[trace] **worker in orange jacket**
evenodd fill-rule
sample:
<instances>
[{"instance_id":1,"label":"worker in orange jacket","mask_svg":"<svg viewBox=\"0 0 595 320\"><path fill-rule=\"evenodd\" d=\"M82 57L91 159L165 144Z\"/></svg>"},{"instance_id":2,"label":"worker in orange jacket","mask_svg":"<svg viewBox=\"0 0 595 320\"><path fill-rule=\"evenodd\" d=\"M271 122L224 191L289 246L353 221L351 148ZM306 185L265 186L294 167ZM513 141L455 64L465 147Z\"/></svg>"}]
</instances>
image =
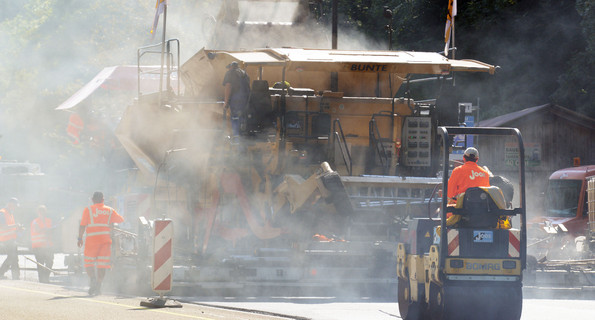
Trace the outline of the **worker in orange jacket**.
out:
<instances>
[{"instance_id":1,"label":"worker in orange jacket","mask_svg":"<svg viewBox=\"0 0 595 320\"><path fill-rule=\"evenodd\" d=\"M0 268L0 278L4 278L4 275L9 268L11 269L12 279L16 280L20 279L20 270L18 262L18 251L16 242L18 226L15 221L14 216L15 211L19 204L18 198L11 198L4 209L0 209L0 244L4 247L7 256Z\"/></svg>"},{"instance_id":2,"label":"worker in orange jacket","mask_svg":"<svg viewBox=\"0 0 595 320\"><path fill-rule=\"evenodd\" d=\"M47 210L46 206L40 205L37 209L38 217L31 222L30 232L31 234L31 243L32 251L38 264L37 269L39 282L45 283L49 283L50 270L53 266L54 255L53 248L53 243L51 238L52 220L46 216Z\"/></svg>"},{"instance_id":3,"label":"worker in orange jacket","mask_svg":"<svg viewBox=\"0 0 595 320\"><path fill-rule=\"evenodd\" d=\"M450 204L456 203L456 197L467 190L468 188L475 187L490 187L489 176L489 172L478 165L477 162L479 158L479 151L475 148L471 147L466 149L463 156L464 160L464 165L457 167L453 170L448 182L448 194L447 194Z\"/></svg>"},{"instance_id":4,"label":"worker in orange jacket","mask_svg":"<svg viewBox=\"0 0 595 320\"><path fill-rule=\"evenodd\" d=\"M103 192L95 192L92 197L93 205L84 209L79 229L79 233L77 245L82 248L84 242L84 266L90 279L89 295L96 295L101 293L101 286L107 269L111 268L111 245L112 241L110 233L114 223L121 223L125 219L117 213L114 209L104 204ZM83 236L86 231L86 238L83 243Z\"/></svg>"},{"instance_id":5,"label":"worker in orange jacket","mask_svg":"<svg viewBox=\"0 0 595 320\"><path fill-rule=\"evenodd\" d=\"M452 172L448 181L448 190L447 197L449 206L455 206L458 196L463 193L469 188L476 187L490 187L490 173L485 169L480 167L477 162L479 158L479 153L477 149L469 146L465 151L463 156L464 164L455 168ZM446 216L446 225L451 226L459 222L461 218L460 214L455 216L452 212L448 212ZM435 239L434 243L440 243L439 238L441 235L441 228L439 225L435 231L434 239Z\"/></svg>"}]
</instances>

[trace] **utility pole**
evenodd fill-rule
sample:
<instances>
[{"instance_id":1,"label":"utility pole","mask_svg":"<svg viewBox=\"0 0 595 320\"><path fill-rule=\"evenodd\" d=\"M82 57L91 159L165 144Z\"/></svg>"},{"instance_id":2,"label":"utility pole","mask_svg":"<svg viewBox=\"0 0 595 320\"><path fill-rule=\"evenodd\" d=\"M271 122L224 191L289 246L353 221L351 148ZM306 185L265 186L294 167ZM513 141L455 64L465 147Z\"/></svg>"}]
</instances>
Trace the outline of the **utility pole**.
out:
<instances>
[{"instance_id":1,"label":"utility pole","mask_svg":"<svg viewBox=\"0 0 595 320\"><path fill-rule=\"evenodd\" d=\"M388 20L387 24L385 28L388 32L389 35L388 48L389 51L392 50L392 35L393 31L392 26L392 10L390 10L388 6L384 6L383 9L383 16Z\"/></svg>"},{"instance_id":2,"label":"utility pole","mask_svg":"<svg viewBox=\"0 0 595 320\"><path fill-rule=\"evenodd\" d=\"M337 47L338 21L338 0L333 0L332 3L332 49L336 51ZM338 74L335 72L331 72L331 77L330 81L331 91L336 92L338 91Z\"/></svg>"},{"instance_id":3,"label":"utility pole","mask_svg":"<svg viewBox=\"0 0 595 320\"><path fill-rule=\"evenodd\" d=\"M338 0L333 0L332 3L332 48L333 50L337 49L337 44L338 24Z\"/></svg>"},{"instance_id":4,"label":"utility pole","mask_svg":"<svg viewBox=\"0 0 595 320\"><path fill-rule=\"evenodd\" d=\"M161 68L160 73L159 94L159 104L162 104L163 79L164 77L164 62L165 54L166 30L167 8L168 6L166 1L164 4L163 2L163 17L163 31L162 35L161 52Z\"/></svg>"}]
</instances>

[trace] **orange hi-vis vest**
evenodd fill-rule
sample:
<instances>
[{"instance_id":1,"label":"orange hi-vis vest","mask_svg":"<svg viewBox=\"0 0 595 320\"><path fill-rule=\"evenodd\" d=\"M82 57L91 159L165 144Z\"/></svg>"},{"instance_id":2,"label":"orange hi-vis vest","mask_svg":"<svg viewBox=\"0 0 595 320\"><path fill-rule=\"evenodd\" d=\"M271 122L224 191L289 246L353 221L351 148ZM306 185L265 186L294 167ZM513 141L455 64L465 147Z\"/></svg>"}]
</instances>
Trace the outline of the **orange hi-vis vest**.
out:
<instances>
[{"instance_id":1,"label":"orange hi-vis vest","mask_svg":"<svg viewBox=\"0 0 595 320\"><path fill-rule=\"evenodd\" d=\"M52 243L48 233L48 231L52 226L51 219L47 217L43 218L39 217L32 221L31 226L31 238L32 248L44 248L51 247Z\"/></svg>"},{"instance_id":2,"label":"orange hi-vis vest","mask_svg":"<svg viewBox=\"0 0 595 320\"><path fill-rule=\"evenodd\" d=\"M98 204L95 204L85 209L83 213L83 218L80 225L86 225L86 243L111 243L112 241L110 235L110 224L123 222L123 218L112 208L104 205L102 202Z\"/></svg>"},{"instance_id":3,"label":"orange hi-vis vest","mask_svg":"<svg viewBox=\"0 0 595 320\"><path fill-rule=\"evenodd\" d=\"M75 145L80 143L80 134L84 127L84 122L78 114L74 113L69 117L69 124L68 122L67 132L70 137L74 139L73 142Z\"/></svg>"},{"instance_id":4,"label":"orange hi-vis vest","mask_svg":"<svg viewBox=\"0 0 595 320\"><path fill-rule=\"evenodd\" d=\"M4 217L5 221L5 226L1 228L0 229L0 242L8 241L9 240L16 239L17 237L17 227L14 218L14 216L4 208L0 209L0 213L2 213Z\"/></svg>"},{"instance_id":5,"label":"orange hi-vis vest","mask_svg":"<svg viewBox=\"0 0 595 320\"><path fill-rule=\"evenodd\" d=\"M464 192L469 188L474 187L490 187L489 177L489 173L474 162L470 161L466 161L462 166L457 167L454 169L448 182L448 198L451 199Z\"/></svg>"}]
</instances>

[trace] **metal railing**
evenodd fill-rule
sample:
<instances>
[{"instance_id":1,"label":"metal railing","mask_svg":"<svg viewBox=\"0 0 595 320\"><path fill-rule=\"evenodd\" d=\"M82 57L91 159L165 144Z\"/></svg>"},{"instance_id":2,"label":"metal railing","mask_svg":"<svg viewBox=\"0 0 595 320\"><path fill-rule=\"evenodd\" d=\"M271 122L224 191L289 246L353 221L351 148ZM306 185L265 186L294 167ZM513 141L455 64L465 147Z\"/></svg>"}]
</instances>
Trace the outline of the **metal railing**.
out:
<instances>
[{"instance_id":1,"label":"metal railing","mask_svg":"<svg viewBox=\"0 0 595 320\"><path fill-rule=\"evenodd\" d=\"M338 143L344 163L350 177L352 174L352 158L347 145L344 133L343 132L341 124L339 119L335 119L333 122L333 150Z\"/></svg>"},{"instance_id":2,"label":"metal railing","mask_svg":"<svg viewBox=\"0 0 595 320\"><path fill-rule=\"evenodd\" d=\"M170 39L166 41L165 52L160 49L163 47L161 42L156 44L141 47L137 49L137 65L138 97L142 96L141 83L141 79L143 75L160 75L159 91L160 95L164 91L168 91L171 86L171 79L173 74L177 74L177 90L176 94L180 96L180 78L178 72L180 69L180 43L178 39ZM158 68L141 68L141 58L148 54L154 57L156 54L165 55L166 59ZM172 53L172 43L175 43L176 55L176 59L174 59L174 53ZM163 87L163 79L166 78L165 89Z\"/></svg>"},{"instance_id":3,"label":"metal railing","mask_svg":"<svg viewBox=\"0 0 595 320\"><path fill-rule=\"evenodd\" d=\"M389 172L390 164L390 160L388 155L386 152L382 143L382 138L376 121L373 116L369 123L369 129L370 145L374 150L374 154L377 154L379 157L380 163L383 170L383 174L387 175Z\"/></svg>"}]
</instances>

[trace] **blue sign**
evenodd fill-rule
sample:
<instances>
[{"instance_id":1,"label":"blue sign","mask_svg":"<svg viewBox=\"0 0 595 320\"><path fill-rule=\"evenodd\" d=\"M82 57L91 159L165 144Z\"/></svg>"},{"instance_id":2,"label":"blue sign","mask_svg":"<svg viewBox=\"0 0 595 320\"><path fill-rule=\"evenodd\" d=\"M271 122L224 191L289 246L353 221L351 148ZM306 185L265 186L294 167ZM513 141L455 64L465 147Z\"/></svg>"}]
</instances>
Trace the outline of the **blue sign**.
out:
<instances>
[{"instance_id":1,"label":"blue sign","mask_svg":"<svg viewBox=\"0 0 595 320\"><path fill-rule=\"evenodd\" d=\"M484 243L493 243L493 231L478 231L474 230L473 233L473 242Z\"/></svg>"},{"instance_id":2,"label":"blue sign","mask_svg":"<svg viewBox=\"0 0 595 320\"><path fill-rule=\"evenodd\" d=\"M465 135L455 135L453 139L453 144L455 147L459 147L461 149L455 150L454 149L453 154L463 154L465 149L469 147L473 147L474 145L474 140L472 135L468 135L466 142L465 139ZM474 127L475 125L475 117L473 116L465 116L465 127Z\"/></svg>"}]
</instances>

